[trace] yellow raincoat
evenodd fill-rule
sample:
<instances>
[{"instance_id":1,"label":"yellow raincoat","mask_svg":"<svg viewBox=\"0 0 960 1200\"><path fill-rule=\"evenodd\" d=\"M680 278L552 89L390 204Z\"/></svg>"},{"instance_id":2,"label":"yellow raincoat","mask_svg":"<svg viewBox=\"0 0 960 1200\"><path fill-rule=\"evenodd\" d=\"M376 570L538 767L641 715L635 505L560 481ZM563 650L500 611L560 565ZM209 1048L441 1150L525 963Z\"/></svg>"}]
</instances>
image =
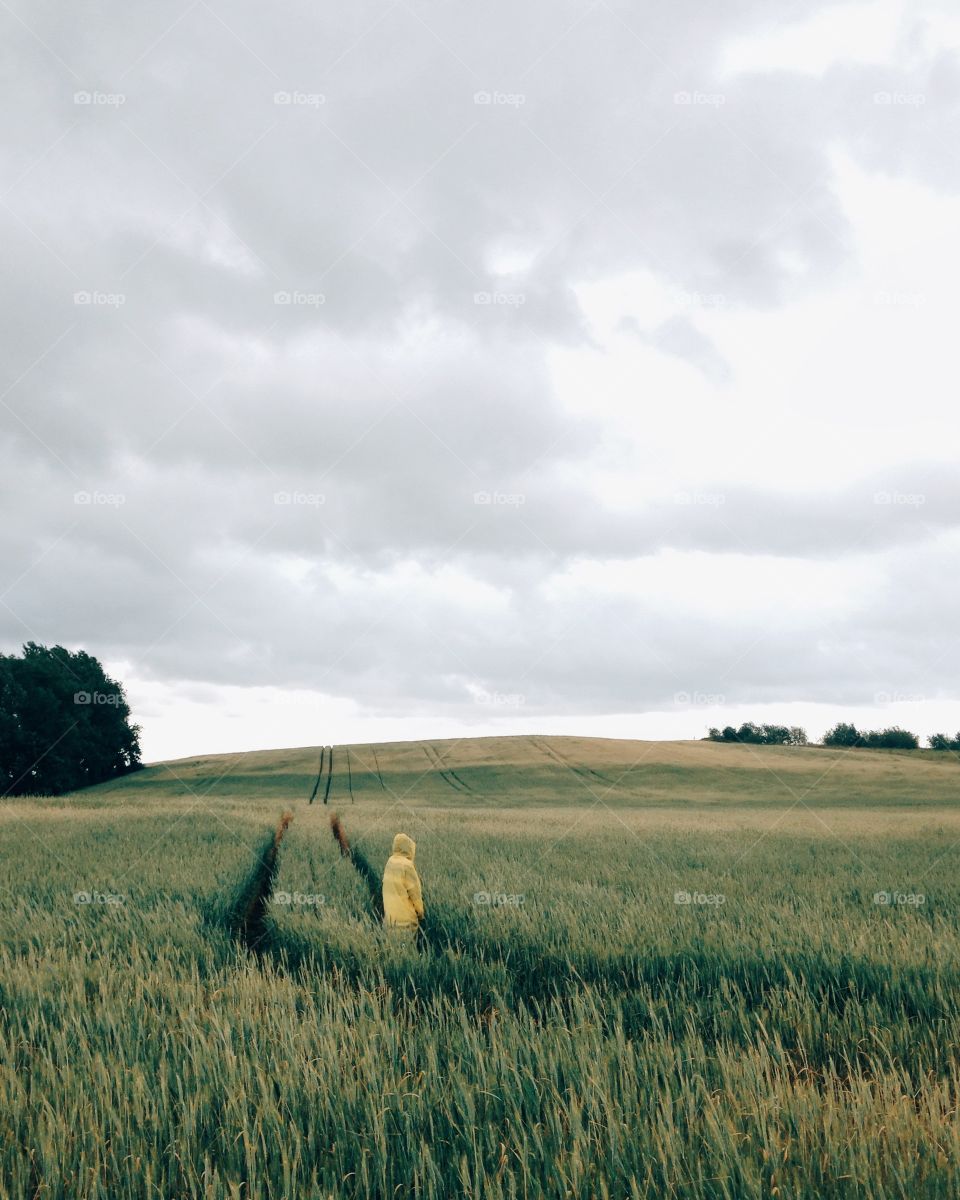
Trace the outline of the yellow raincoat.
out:
<instances>
[{"instance_id":1,"label":"yellow raincoat","mask_svg":"<svg viewBox=\"0 0 960 1200\"><path fill-rule=\"evenodd\" d=\"M421 884L419 876L414 865L416 843L405 834L399 833L394 838L391 855L387 862L383 879L384 922L387 927L415 931L424 915Z\"/></svg>"}]
</instances>

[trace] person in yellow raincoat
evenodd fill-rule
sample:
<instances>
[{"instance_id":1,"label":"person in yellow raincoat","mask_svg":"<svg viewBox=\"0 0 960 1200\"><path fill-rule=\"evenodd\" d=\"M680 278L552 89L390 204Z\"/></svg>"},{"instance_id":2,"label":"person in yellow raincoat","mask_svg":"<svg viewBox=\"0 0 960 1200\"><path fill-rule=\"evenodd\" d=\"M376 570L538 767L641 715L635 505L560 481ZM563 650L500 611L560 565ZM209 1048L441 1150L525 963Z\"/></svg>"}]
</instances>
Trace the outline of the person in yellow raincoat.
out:
<instances>
[{"instance_id":1,"label":"person in yellow raincoat","mask_svg":"<svg viewBox=\"0 0 960 1200\"><path fill-rule=\"evenodd\" d=\"M390 929L399 930L415 936L424 915L421 882L414 864L416 844L410 837L399 832L393 840L392 851L385 868L382 889L385 926Z\"/></svg>"}]
</instances>

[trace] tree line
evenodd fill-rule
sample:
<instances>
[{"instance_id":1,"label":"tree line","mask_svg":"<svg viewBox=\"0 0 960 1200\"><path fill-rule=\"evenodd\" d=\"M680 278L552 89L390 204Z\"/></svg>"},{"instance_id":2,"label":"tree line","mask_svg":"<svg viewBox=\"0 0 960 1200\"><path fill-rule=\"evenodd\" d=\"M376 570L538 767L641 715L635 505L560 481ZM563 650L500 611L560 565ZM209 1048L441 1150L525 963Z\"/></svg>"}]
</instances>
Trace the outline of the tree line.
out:
<instances>
[{"instance_id":1,"label":"tree line","mask_svg":"<svg viewBox=\"0 0 960 1200\"><path fill-rule=\"evenodd\" d=\"M852 723L839 722L824 734L820 744L829 747L850 747L908 749L918 749L921 739L914 733L895 725L881 730L861 731ZM722 728L711 727L705 740L766 745L810 745L807 733L802 727L744 722L739 728L728 725ZM927 740L929 748L936 750L960 750L960 732L953 738L941 733L933 734Z\"/></svg>"},{"instance_id":2,"label":"tree line","mask_svg":"<svg viewBox=\"0 0 960 1200\"><path fill-rule=\"evenodd\" d=\"M107 675L99 660L83 651L72 652L59 645L48 647L28 641L21 656L0 654L0 794L55 795L121 776L142 766L139 739L140 727L130 723L130 711L122 685Z\"/></svg>"}]
</instances>

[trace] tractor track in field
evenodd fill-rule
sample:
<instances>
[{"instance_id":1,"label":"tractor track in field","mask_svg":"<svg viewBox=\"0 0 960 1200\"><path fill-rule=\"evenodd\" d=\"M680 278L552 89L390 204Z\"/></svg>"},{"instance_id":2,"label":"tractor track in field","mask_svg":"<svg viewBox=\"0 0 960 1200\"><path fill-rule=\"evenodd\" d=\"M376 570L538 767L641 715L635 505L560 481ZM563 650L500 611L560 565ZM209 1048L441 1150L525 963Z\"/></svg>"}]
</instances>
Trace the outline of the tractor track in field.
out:
<instances>
[{"instance_id":1,"label":"tractor track in field","mask_svg":"<svg viewBox=\"0 0 960 1200\"><path fill-rule=\"evenodd\" d=\"M328 804L333 778L333 754L334 748L332 745L327 747L327 772L325 784L323 801L324 805Z\"/></svg>"},{"instance_id":2,"label":"tractor track in field","mask_svg":"<svg viewBox=\"0 0 960 1200\"><path fill-rule=\"evenodd\" d=\"M337 813L333 811L330 816L331 831L340 851L342 857L348 859L367 887L373 912L378 921L383 920L383 903L381 879L364 854L356 848L351 847Z\"/></svg>"},{"instance_id":3,"label":"tractor track in field","mask_svg":"<svg viewBox=\"0 0 960 1200\"><path fill-rule=\"evenodd\" d=\"M376 748L372 747L372 751L377 775L381 788L385 791L387 790L383 779L382 772L380 768Z\"/></svg>"},{"instance_id":4,"label":"tractor track in field","mask_svg":"<svg viewBox=\"0 0 960 1200\"><path fill-rule=\"evenodd\" d=\"M250 874L239 891L229 916L229 923L234 936L247 951L259 956L264 952L268 940L267 909L271 898L279 864L278 859L280 846L294 818L289 810L283 813L275 829L259 855Z\"/></svg>"},{"instance_id":5,"label":"tractor track in field","mask_svg":"<svg viewBox=\"0 0 960 1200\"><path fill-rule=\"evenodd\" d=\"M327 748L324 745L321 749L318 774L311 794L308 803L312 805L317 794L324 776L325 758Z\"/></svg>"},{"instance_id":6,"label":"tractor track in field","mask_svg":"<svg viewBox=\"0 0 960 1200\"><path fill-rule=\"evenodd\" d=\"M472 789L459 776L453 768L446 768L440 755L430 744L422 741L421 745L431 765L451 788L462 793L471 793Z\"/></svg>"},{"instance_id":7,"label":"tractor track in field","mask_svg":"<svg viewBox=\"0 0 960 1200\"><path fill-rule=\"evenodd\" d=\"M327 804L331 787L332 779L333 746L322 746L318 774L311 794L308 803L313 804L321 788L324 787L323 803Z\"/></svg>"},{"instance_id":8,"label":"tractor track in field","mask_svg":"<svg viewBox=\"0 0 960 1200\"><path fill-rule=\"evenodd\" d=\"M536 749L550 757L555 763L564 767L576 775L592 789L594 782L604 784L608 791L615 787L616 783L589 767L579 767L565 756L541 739L532 736L529 741Z\"/></svg>"},{"instance_id":9,"label":"tractor track in field","mask_svg":"<svg viewBox=\"0 0 960 1200\"><path fill-rule=\"evenodd\" d=\"M345 745L344 750L347 768L347 775L348 791L351 802L355 801L352 785L352 772L349 747Z\"/></svg>"}]
</instances>

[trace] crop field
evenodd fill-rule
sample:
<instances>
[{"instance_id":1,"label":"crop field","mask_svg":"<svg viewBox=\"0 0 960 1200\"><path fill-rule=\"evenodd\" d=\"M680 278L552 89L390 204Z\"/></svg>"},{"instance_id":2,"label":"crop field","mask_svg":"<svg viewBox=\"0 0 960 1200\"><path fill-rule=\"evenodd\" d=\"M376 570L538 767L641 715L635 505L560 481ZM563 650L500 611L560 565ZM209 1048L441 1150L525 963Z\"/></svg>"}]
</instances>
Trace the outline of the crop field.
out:
<instances>
[{"instance_id":1,"label":"crop field","mask_svg":"<svg viewBox=\"0 0 960 1200\"><path fill-rule=\"evenodd\" d=\"M960 763L953 754L612 741L544 736L326 747L206 757L154 765L126 779L57 799L6 799L0 809L0 1110L0 1200L187 1198L578 1198L918 1198L960 1195ZM370 896L398 830L414 837L428 915L422 943L399 942L381 929ZM336 812L351 850L345 857L330 830Z\"/></svg>"}]
</instances>

